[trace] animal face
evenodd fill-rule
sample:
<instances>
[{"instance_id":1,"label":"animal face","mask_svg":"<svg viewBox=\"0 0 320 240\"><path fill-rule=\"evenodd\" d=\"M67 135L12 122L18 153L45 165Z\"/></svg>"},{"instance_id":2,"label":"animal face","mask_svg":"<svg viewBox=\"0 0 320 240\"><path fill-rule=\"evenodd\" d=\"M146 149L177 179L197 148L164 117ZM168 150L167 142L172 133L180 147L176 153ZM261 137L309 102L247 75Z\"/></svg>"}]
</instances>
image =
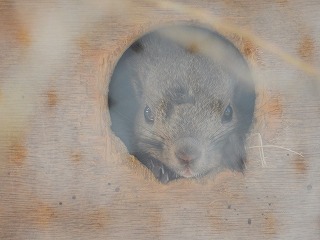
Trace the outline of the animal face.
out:
<instances>
[{"instance_id":1,"label":"animal face","mask_svg":"<svg viewBox=\"0 0 320 240\"><path fill-rule=\"evenodd\" d=\"M242 152L231 148L240 148L240 141L230 144L230 140L237 130L238 122L237 116L238 112L233 110L234 106L233 99L233 90L235 82L229 74L220 66L209 59L186 52L176 51L172 47L172 53L181 58L170 60L166 57L158 56L158 61L145 63L149 69L138 77L144 80L139 84L141 95L139 101L139 107L137 115L136 124L134 128L138 149L145 152L152 157L159 160L179 175L185 177L198 177L221 167L225 155L223 151L229 143L230 152L234 152L234 161L242 165ZM140 63L144 62L142 57Z\"/></svg>"},{"instance_id":2,"label":"animal face","mask_svg":"<svg viewBox=\"0 0 320 240\"><path fill-rule=\"evenodd\" d=\"M111 84L122 81L131 84L132 88L126 92L122 91L122 98L113 94L114 98L118 104L116 111L132 121L128 120L125 127L119 125L118 130L128 129L126 133L117 135L125 142L129 150L133 154L159 177L163 174L165 168L177 177L199 177L211 172L218 172L224 167L242 171L245 157L244 144L245 135L248 130L252 120L255 97L254 89L250 78L243 82L243 70L249 70L241 55L233 45L219 35L209 34L207 30L200 29L198 34L203 34L208 38L219 39L213 42L220 55L222 48L226 48L226 54L221 56L216 54L212 56L193 41L191 46L182 41L177 42L165 36L160 31L147 35L132 45L120 60ZM228 58L232 57L232 65L224 65ZM127 100L128 96L132 97L131 102ZM117 132L116 125L113 129ZM110 90L116 89L112 86ZM191 26L192 31L196 30ZM245 76L249 76L248 72Z\"/></svg>"}]
</instances>

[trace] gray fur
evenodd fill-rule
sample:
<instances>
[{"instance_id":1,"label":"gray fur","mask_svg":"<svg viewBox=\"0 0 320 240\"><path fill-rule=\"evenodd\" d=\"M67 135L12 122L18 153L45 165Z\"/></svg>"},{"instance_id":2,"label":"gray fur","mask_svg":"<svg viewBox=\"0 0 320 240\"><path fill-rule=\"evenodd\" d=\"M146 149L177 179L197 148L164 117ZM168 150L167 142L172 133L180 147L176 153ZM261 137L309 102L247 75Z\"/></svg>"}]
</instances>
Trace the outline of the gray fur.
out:
<instances>
[{"instance_id":1,"label":"gray fur","mask_svg":"<svg viewBox=\"0 0 320 240\"><path fill-rule=\"evenodd\" d=\"M135 43L123 54L116 67L109 86L109 107L113 131L126 145L130 153L134 155L153 172L156 178L162 182L166 182L181 177L200 177L210 172L217 172L224 168L242 171L244 166L245 156L244 144L246 135L252 122L255 100L255 94L254 87L247 64L238 50L227 40L219 34L197 26L178 25L165 27L144 36ZM228 105L232 107L233 113L231 122L223 122L224 112ZM153 123L145 120L144 111L146 106L150 107L154 117ZM171 35L177 31L178 35Z\"/></svg>"}]
</instances>

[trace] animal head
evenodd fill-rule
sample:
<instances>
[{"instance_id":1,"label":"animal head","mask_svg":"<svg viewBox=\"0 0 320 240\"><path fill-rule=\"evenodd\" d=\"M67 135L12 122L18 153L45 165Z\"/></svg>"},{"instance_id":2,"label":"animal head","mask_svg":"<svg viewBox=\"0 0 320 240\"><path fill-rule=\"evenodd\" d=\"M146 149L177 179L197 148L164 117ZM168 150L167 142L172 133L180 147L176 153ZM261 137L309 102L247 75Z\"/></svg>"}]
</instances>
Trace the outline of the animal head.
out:
<instances>
[{"instance_id":1,"label":"animal head","mask_svg":"<svg viewBox=\"0 0 320 240\"><path fill-rule=\"evenodd\" d=\"M217 171L225 166L239 171L243 168L244 154L244 137L250 126L252 118L255 98L254 89L247 65L239 51L226 39L220 35L201 28L185 26L166 28L146 35L136 42L128 49L123 61L122 73L126 72L132 84L137 103L135 108L134 121L132 125L133 138L130 144L131 151L140 156L145 156L160 160L165 165L179 175L185 177L197 177L212 171Z\"/></svg>"}]
</instances>

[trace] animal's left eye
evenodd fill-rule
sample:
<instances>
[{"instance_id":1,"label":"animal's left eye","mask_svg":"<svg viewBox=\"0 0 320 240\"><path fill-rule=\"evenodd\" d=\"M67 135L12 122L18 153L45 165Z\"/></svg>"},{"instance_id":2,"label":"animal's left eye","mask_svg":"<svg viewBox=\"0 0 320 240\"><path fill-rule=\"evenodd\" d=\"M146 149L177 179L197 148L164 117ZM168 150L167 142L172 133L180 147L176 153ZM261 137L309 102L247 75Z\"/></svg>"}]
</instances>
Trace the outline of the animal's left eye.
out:
<instances>
[{"instance_id":1,"label":"animal's left eye","mask_svg":"<svg viewBox=\"0 0 320 240\"><path fill-rule=\"evenodd\" d=\"M232 120L233 110L231 106L229 104L226 108L222 117L222 123L230 122Z\"/></svg>"},{"instance_id":2,"label":"animal's left eye","mask_svg":"<svg viewBox=\"0 0 320 240\"><path fill-rule=\"evenodd\" d=\"M147 104L144 110L144 114L145 120L149 123L153 123L154 121L154 116L149 106Z\"/></svg>"}]
</instances>

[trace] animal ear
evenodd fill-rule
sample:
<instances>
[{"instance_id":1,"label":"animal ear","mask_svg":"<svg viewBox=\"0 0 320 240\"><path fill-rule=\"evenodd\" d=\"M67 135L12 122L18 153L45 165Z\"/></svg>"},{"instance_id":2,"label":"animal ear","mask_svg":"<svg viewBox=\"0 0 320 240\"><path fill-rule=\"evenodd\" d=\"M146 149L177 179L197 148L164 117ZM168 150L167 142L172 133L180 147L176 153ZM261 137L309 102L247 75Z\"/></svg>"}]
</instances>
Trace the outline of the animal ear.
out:
<instances>
[{"instance_id":1,"label":"animal ear","mask_svg":"<svg viewBox=\"0 0 320 240\"><path fill-rule=\"evenodd\" d=\"M138 53L142 52L144 49L144 48L140 40L138 40L134 42L130 47L130 48L133 52Z\"/></svg>"},{"instance_id":2,"label":"animal ear","mask_svg":"<svg viewBox=\"0 0 320 240\"><path fill-rule=\"evenodd\" d=\"M128 48L124 54L121 59L124 62L122 72L125 76L124 77L126 82L130 87L133 92L132 93L137 96L141 96L142 92L143 92L142 89L141 76L139 76L138 67L136 64L142 60L138 59L141 58L141 54L144 50L144 48L140 40L137 40Z\"/></svg>"}]
</instances>

